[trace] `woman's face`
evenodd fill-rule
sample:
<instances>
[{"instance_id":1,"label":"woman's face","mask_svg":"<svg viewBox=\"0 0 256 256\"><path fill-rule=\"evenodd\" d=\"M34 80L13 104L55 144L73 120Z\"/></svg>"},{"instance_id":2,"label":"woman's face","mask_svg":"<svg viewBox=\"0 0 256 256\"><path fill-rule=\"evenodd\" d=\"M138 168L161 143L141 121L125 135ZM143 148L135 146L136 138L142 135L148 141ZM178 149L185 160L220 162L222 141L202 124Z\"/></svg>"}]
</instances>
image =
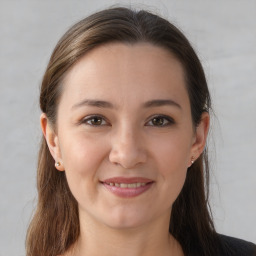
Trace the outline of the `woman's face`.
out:
<instances>
[{"instance_id":1,"label":"woman's face","mask_svg":"<svg viewBox=\"0 0 256 256\"><path fill-rule=\"evenodd\" d=\"M64 80L63 91L58 109L57 122L57 133L53 132L44 114L41 119L43 130L47 139L53 157L62 164L58 170L65 170L70 190L78 202L80 215L87 218L115 228L123 228L140 226L163 217L170 216L172 205L179 194L185 181L187 169L191 164L191 156L198 157L204 146L207 130L207 121L200 125L195 132L192 125L190 104L185 85L183 68L179 62L165 49L144 43L129 45L118 43L112 43L97 48L91 51L72 67Z\"/></svg>"}]
</instances>

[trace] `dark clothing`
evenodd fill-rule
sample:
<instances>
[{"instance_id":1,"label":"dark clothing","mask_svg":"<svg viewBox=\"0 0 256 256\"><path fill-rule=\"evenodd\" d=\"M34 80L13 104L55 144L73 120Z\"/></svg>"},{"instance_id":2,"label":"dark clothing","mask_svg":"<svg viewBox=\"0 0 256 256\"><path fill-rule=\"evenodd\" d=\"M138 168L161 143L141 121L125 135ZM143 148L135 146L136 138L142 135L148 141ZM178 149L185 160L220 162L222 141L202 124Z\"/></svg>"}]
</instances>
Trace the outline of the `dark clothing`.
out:
<instances>
[{"instance_id":1,"label":"dark clothing","mask_svg":"<svg viewBox=\"0 0 256 256\"><path fill-rule=\"evenodd\" d=\"M219 256L256 256L256 245L250 242L245 241L237 238L230 237L223 235L219 235L219 237L221 241L222 247L221 252Z\"/></svg>"}]
</instances>

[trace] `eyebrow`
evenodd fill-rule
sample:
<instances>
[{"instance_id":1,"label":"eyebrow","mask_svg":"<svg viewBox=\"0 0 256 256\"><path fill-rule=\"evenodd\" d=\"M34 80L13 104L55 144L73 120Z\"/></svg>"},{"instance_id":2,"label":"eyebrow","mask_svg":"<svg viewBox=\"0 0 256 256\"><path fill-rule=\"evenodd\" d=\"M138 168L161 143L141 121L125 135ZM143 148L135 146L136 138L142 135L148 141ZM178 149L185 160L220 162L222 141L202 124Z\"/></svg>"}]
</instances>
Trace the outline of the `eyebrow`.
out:
<instances>
[{"instance_id":1,"label":"eyebrow","mask_svg":"<svg viewBox=\"0 0 256 256\"><path fill-rule=\"evenodd\" d=\"M98 100L86 99L72 106L72 110L83 106L89 106L101 108L108 108L113 109L116 107L111 103L106 101ZM156 100L151 100L144 103L143 103L142 107L146 108L155 107L168 106L172 106L182 109L180 105L176 102L170 99L154 99Z\"/></svg>"},{"instance_id":2,"label":"eyebrow","mask_svg":"<svg viewBox=\"0 0 256 256\"><path fill-rule=\"evenodd\" d=\"M151 107L155 107L166 106L166 105L178 107L180 109L182 109L180 105L176 102L170 99L155 99L157 100L152 100L144 103L143 106L143 107L147 108Z\"/></svg>"},{"instance_id":3,"label":"eyebrow","mask_svg":"<svg viewBox=\"0 0 256 256\"><path fill-rule=\"evenodd\" d=\"M101 108L114 108L113 104L109 102L100 100L96 100L86 99L72 106L72 110L73 109L84 106L89 106Z\"/></svg>"}]
</instances>

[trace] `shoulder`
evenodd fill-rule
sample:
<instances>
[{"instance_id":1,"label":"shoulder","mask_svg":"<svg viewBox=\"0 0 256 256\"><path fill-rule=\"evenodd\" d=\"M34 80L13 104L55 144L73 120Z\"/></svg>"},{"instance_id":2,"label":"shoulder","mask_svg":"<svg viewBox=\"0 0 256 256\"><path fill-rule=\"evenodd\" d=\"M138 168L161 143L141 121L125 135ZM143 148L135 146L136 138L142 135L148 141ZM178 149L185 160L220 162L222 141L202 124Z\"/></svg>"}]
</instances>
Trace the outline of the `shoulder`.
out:
<instances>
[{"instance_id":1,"label":"shoulder","mask_svg":"<svg viewBox=\"0 0 256 256\"><path fill-rule=\"evenodd\" d=\"M221 251L221 256L256 256L256 245L253 243L240 239L223 235L220 234L218 235L222 246Z\"/></svg>"}]
</instances>

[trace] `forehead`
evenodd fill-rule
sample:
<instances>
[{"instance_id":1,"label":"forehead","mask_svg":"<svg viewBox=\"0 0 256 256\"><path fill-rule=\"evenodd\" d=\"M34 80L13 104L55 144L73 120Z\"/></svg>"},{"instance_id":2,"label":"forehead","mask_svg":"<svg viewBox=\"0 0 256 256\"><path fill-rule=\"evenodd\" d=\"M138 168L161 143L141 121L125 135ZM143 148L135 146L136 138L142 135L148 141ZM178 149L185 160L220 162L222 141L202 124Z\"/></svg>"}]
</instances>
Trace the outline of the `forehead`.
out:
<instances>
[{"instance_id":1,"label":"forehead","mask_svg":"<svg viewBox=\"0 0 256 256\"><path fill-rule=\"evenodd\" d=\"M68 72L64 80L64 86L63 97L72 97L74 101L78 101L84 98L103 98L110 101L115 101L122 106L126 101L129 105L129 101L145 101L153 98L162 98L170 96L181 101L188 100L188 97L186 89L183 68L180 62L166 49L146 43L139 43L130 45L119 43L112 43L100 46L90 51L77 62Z\"/></svg>"}]
</instances>

